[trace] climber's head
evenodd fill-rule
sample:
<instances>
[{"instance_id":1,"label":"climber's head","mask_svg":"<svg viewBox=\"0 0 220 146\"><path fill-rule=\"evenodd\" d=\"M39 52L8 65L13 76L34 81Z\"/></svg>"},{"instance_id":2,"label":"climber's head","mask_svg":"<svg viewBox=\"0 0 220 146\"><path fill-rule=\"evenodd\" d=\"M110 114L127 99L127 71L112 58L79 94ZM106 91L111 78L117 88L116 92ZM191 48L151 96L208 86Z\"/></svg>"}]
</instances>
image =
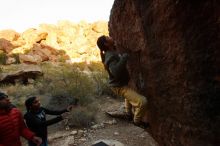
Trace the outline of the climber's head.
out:
<instances>
[{"instance_id":1,"label":"climber's head","mask_svg":"<svg viewBox=\"0 0 220 146\"><path fill-rule=\"evenodd\" d=\"M114 42L112 38L108 36L103 35L99 37L97 41L97 46L99 47L100 51L104 51L104 52L108 50L112 50L113 49L114 50L115 49Z\"/></svg>"}]
</instances>

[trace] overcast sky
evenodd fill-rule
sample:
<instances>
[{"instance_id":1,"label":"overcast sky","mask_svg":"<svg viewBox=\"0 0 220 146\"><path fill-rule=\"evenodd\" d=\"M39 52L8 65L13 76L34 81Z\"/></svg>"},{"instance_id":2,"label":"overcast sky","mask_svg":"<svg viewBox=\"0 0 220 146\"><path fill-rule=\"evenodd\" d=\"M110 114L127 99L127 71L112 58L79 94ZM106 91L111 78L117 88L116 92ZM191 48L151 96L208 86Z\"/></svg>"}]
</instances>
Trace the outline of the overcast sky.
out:
<instances>
[{"instance_id":1,"label":"overcast sky","mask_svg":"<svg viewBox=\"0 0 220 146\"><path fill-rule=\"evenodd\" d=\"M36 27L42 23L47 23L56 24L58 20L68 20L74 22L78 22L81 20L85 20L89 22L93 22L99 20L109 20L110 11L113 4L114 0L1 0L0 17L0 30L5 29L13 29L21 32L31 27Z\"/></svg>"}]
</instances>

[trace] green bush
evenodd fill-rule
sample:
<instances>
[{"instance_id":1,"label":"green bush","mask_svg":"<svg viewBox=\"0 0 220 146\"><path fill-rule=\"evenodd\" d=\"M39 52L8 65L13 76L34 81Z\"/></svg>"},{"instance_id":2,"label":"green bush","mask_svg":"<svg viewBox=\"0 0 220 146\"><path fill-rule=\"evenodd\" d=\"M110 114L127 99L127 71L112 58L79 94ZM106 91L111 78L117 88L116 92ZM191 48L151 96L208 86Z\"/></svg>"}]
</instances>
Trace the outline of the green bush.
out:
<instances>
[{"instance_id":1,"label":"green bush","mask_svg":"<svg viewBox=\"0 0 220 146\"><path fill-rule=\"evenodd\" d=\"M7 58L6 53L5 53L1 51L0 52L0 63L1 65L5 65L6 63Z\"/></svg>"},{"instance_id":2,"label":"green bush","mask_svg":"<svg viewBox=\"0 0 220 146\"><path fill-rule=\"evenodd\" d=\"M5 85L1 87L12 97L13 101L11 101L24 110L24 100L29 96L37 96L41 97L42 104L51 109L61 109L68 106L73 100L75 98L79 99L79 108L77 108L71 112L70 120L70 124L77 126L89 126L94 119L97 109L97 104L95 104L96 100L99 95L110 93L110 88L106 85L108 77L106 71L105 72L102 63L93 63L89 64L83 63L68 64L62 63L53 63L45 62L40 65L44 74L41 78L38 78L33 84L23 85L19 84L13 85Z\"/></svg>"},{"instance_id":3,"label":"green bush","mask_svg":"<svg viewBox=\"0 0 220 146\"><path fill-rule=\"evenodd\" d=\"M112 91L108 85L107 83L108 81L108 76L107 71L105 71L103 64L100 62L95 62L91 63L88 67L91 72L91 76L94 82L95 82L96 88L96 94L101 95L109 95L114 96L114 95Z\"/></svg>"},{"instance_id":4,"label":"green bush","mask_svg":"<svg viewBox=\"0 0 220 146\"><path fill-rule=\"evenodd\" d=\"M19 54L14 54L12 55L14 59L15 57L15 64L19 64L20 63Z\"/></svg>"},{"instance_id":5,"label":"green bush","mask_svg":"<svg viewBox=\"0 0 220 146\"><path fill-rule=\"evenodd\" d=\"M93 83L89 76L85 73L74 67L68 64L53 65L53 66L46 64L45 63L42 67L44 73L44 77L40 80L38 82L39 84L37 85L39 89L41 94L48 94L51 96L58 96L71 97L75 97L79 98L94 94L94 88Z\"/></svg>"},{"instance_id":6,"label":"green bush","mask_svg":"<svg viewBox=\"0 0 220 146\"><path fill-rule=\"evenodd\" d=\"M37 89L32 85L30 85L26 86L21 84L17 84L15 85L3 85L1 86L1 90L6 91L9 96L12 103L17 107L23 110L25 109L25 108L24 104L25 100L28 96L39 95L38 89Z\"/></svg>"},{"instance_id":7,"label":"green bush","mask_svg":"<svg viewBox=\"0 0 220 146\"><path fill-rule=\"evenodd\" d=\"M78 107L72 110L69 117L69 124L70 126L83 127L87 127L91 126L91 123L95 121L95 115L97 111L97 106L93 105L92 107L91 105L87 107Z\"/></svg>"}]
</instances>

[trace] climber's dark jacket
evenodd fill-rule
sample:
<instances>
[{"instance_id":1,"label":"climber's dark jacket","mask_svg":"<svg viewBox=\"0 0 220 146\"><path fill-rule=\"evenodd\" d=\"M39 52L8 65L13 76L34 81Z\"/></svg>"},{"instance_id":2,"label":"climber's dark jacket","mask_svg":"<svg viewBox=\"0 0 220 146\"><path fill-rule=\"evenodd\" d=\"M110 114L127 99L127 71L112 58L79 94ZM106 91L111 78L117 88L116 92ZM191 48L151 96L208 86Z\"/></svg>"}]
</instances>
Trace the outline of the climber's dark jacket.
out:
<instances>
[{"instance_id":1,"label":"climber's dark jacket","mask_svg":"<svg viewBox=\"0 0 220 146\"><path fill-rule=\"evenodd\" d=\"M111 51L106 51L105 54L105 59L104 63L107 71L108 71L109 77L109 86L114 87L119 87L126 86L128 83L130 78L129 75L128 71L126 67L127 60L128 56L126 53L121 55L116 53L117 52Z\"/></svg>"}]
</instances>

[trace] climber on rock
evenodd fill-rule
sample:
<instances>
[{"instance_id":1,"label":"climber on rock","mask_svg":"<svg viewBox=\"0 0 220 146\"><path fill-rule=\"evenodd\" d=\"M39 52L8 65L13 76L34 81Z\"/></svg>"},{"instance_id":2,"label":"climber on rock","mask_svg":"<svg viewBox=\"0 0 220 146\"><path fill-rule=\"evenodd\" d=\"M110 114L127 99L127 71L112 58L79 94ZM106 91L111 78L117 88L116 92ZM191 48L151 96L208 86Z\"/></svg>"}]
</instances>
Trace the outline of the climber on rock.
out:
<instances>
[{"instance_id":1,"label":"climber on rock","mask_svg":"<svg viewBox=\"0 0 220 146\"><path fill-rule=\"evenodd\" d=\"M146 111L147 101L146 97L142 96L132 89L128 87L128 83L130 78L129 73L126 67L128 58L130 56L126 53L120 54L116 52L116 47L112 38L104 35L98 38L97 43L98 48L99 46L101 59L104 66L109 75L109 85L111 89L116 95L121 96L125 98L125 110L123 114L119 115L120 114L108 113L112 116L117 117L123 117L127 119L132 119L134 124L135 125L143 128L147 128L149 125L146 123L142 122L142 119L145 114ZM132 109L134 109L134 112L132 112Z\"/></svg>"}]
</instances>

